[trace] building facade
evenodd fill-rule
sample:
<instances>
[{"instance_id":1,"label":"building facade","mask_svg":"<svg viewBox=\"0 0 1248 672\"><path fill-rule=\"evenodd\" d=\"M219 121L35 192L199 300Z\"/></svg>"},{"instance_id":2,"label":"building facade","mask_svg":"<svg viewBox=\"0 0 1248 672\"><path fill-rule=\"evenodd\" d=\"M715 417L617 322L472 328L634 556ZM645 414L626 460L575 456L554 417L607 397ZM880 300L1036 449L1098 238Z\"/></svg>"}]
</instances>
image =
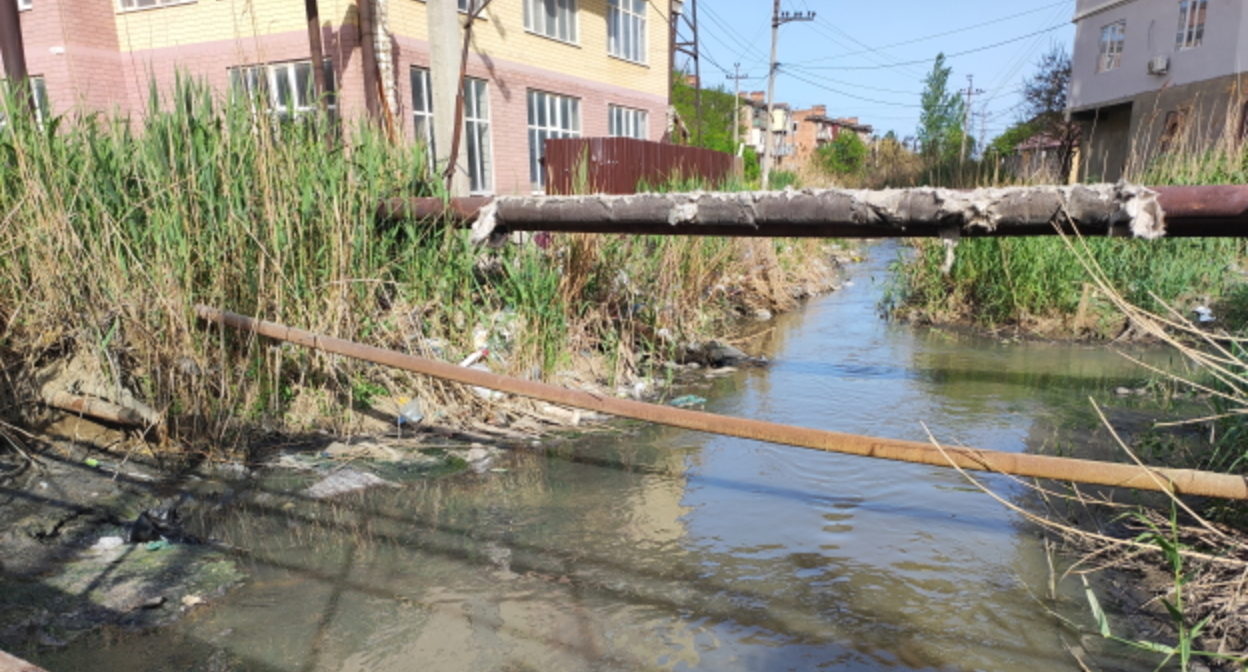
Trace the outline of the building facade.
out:
<instances>
[{"instance_id":1,"label":"building facade","mask_svg":"<svg viewBox=\"0 0 1248 672\"><path fill-rule=\"evenodd\" d=\"M857 117L841 118L834 118L827 116L826 105L814 105L811 109L794 111L795 129L793 134L794 160L798 165L808 164L815 152L820 147L833 141L842 133L854 133L866 145L871 146L874 127L864 124L860 124Z\"/></svg>"},{"instance_id":2,"label":"building facade","mask_svg":"<svg viewBox=\"0 0 1248 672\"><path fill-rule=\"evenodd\" d=\"M796 127L790 106L786 103L774 103L770 123L767 118L766 93L761 91L741 94L739 111L741 115L741 125L746 131L743 143L753 148L759 157L763 156L767 132L772 135L773 169L793 170L797 165L792 137Z\"/></svg>"},{"instance_id":3,"label":"building facade","mask_svg":"<svg viewBox=\"0 0 1248 672\"><path fill-rule=\"evenodd\" d=\"M476 21L467 68L463 145L473 193L527 193L542 187L540 148L544 138L615 135L657 140L664 136L669 84L669 25L658 4L641 0L493 0ZM18 2L29 72L52 114L104 110L141 117L153 90L167 96L180 73L200 79L221 95L264 92L274 114L293 116L315 108L305 3L294 0L0 0ZM429 21L426 3L419 0L319 0L322 45L335 113L345 120L367 115L388 117L408 141L430 142L433 115L454 113L431 106ZM382 68L366 68L362 42L377 37L390 47L378 55ZM380 116L377 107L394 107Z\"/></svg>"},{"instance_id":4,"label":"building facade","mask_svg":"<svg viewBox=\"0 0 1248 672\"><path fill-rule=\"evenodd\" d=\"M1069 116L1080 123L1083 141L1076 178L1114 181L1161 153L1182 147L1202 149L1229 137L1243 136L1246 110L1240 80L1248 64L1248 27L1243 0L1078 0L1074 19L1076 31L1068 105Z\"/></svg>"}]
</instances>

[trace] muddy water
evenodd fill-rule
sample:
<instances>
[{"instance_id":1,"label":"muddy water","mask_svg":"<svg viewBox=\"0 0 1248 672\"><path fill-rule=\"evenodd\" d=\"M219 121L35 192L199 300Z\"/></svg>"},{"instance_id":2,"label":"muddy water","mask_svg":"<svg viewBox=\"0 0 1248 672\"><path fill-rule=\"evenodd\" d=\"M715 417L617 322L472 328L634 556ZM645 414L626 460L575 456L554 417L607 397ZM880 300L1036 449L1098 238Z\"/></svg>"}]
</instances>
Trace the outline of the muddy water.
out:
<instances>
[{"instance_id":1,"label":"muddy water","mask_svg":"<svg viewBox=\"0 0 1248 672\"><path fill-rule=\"evenodd\" d=\"M689 670L927 669L1016 671L1075 669L1055 619L1046 612L1049 568L1038 537L1003 507L948 470L847 457L656 427L626 425L622 432L511 453L482 473L372 492L317 507L280 494L300 481L268 480L263 493L202 522L210 534L242 547L252 579L210 608L195 608L173 631L85 643L37 659L52 670ZM878 319L875 309L894 249L884 245L851 273L849 287L775 323L760 339L775 365L708 381L704 394L713 412L850 432L923 440L928 429L944 441L1008 451L1096 451L1086 399L1142 377L1132 365L1101 349L1064 345L1008 343L890 325ZM987 482L1009 496L1011 484L988 478ZM1079 616L1073 600L1056 605Z\"/></svg>"}]
</instances>

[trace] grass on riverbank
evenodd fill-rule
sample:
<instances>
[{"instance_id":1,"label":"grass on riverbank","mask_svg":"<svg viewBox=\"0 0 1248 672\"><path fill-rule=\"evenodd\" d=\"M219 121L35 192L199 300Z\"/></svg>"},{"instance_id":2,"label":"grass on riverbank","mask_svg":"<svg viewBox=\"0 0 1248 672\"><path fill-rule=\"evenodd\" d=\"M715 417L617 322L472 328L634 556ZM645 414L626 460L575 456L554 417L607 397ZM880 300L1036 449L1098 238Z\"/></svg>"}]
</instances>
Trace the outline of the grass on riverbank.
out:
<instances>
[{"instance_id":1,"label":"grass on riverbank","mask_svg":"<svg viewBox=\"0 0 1248 672\"><path fill-rule=\"evenodd\" d=\"M124 387L168 418L174 438L218 446L244 426L349 428L366 413L383 418L391 395L419 396L429 409L481 416L485 403L460 388L198 325L191 306L202 303L372 345L455 361L482 345L491 345L493 370L543 378L564 370L589 370L606 379L627 377L654 363L666 344L704 337L737 310L788 307L791 285L804 283L822 260L819 246L806 243L554 236L544 246L528 243L490 252L473 248L462 231L432 223L378 226L375 207L381 197L437 194L422 156L364 125L335 131L324 118L280 123L242 103L223 104L198 82L182 81L166 100L155 95L142 123L100 115L79 119L55 118L43 126L16 112L0 136L0 347L13 404L28 405L37 395L36 373L52 363L81 355L103 385Z\"/></svg>"}]
</instances>

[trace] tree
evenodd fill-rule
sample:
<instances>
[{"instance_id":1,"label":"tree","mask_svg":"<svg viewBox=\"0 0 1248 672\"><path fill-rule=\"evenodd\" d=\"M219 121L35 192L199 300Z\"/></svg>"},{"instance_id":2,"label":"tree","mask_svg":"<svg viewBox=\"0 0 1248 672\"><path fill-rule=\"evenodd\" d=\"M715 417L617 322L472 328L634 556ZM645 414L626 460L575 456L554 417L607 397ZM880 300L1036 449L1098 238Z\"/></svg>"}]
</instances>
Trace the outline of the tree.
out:
<instances>
[{"instance_id":1,"label":"tree","mask_svg":"<svg viewBox=\"0 0 1248 672\"><path fill-rule=\"evenodd\" d=\"M1023 86L1023 120L1033 128L1035 133L1042 133L1057 144L1057 157L1061 176L1069 175L1075 148L1080 142L1080 129L1076 122L1066 120L1065 116L1071 73L1071 59L1063 45L1056 45L1037 60L1035 73L1025 80Z\"/></svg>"},{"instance_id":2,"label":"tree","mask_svg":"<svg viewBox=\"0 0 1248 672\"><path fill-rule=\"evenodd\" d=\"M953 68L945 65L945 57L942 51L935 59L932 70L925 79L925 88L921 98L921 111L918 134L924 156L931 160L945 160L955 158L959 152L963 134L964 102L959 92L948 91L948 80Z\"/></svg>"},{"instance_id":3,"label":"tree","mask_svg":"<svg viewBox=\"0 0 1248 672\"><path fill-rule=\"evenodd\" d=\"M701 118L701 128L698 127L698 118L695 102L695 87L686 82L683 75L678 75L675 79L672 90L672 104L684 122L689 132L689 143L718 151L735 154L737 148L733 146L733 127L737 106L736 97L721 86L711 89L702 89L701 94L702 113ZM701 129L701 142L697 143L698 136Z\"/></svg>"},{"instance_id":4,"label":"tree","mask_svg":"<svg viewBox=\"0 0 1248 672\"><path fill-rule=\"evenodd\" d=\"M815 153L815 163L825 173L841 176L859 173L865 165L868 149L856 133L849 131L841 131L833 141L818 148Z\"/></svg>"}]
</instances>

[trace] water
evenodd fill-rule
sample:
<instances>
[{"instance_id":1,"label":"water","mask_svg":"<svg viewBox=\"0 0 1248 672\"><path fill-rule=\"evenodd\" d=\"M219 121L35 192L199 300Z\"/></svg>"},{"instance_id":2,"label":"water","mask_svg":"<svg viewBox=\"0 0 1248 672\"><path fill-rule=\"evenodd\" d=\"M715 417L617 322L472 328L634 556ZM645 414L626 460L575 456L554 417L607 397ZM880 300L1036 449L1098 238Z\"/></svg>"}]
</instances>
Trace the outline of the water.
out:
<instances>
[{"instance_id":1,"label":"water","mask_svg":"<svg viewBox=\"0 0 1248 672\"><path fill-rule=\"evenodd\" d=\"M1050 569L1040 539L1008 510L951 470L843 456L651 426L626 425L626 431L509 455L498 467L508 469L372 492L318 509L274 495L210 521L211 533L243 548L252 579L211 608L195 610L171 631L71 647L38 660L53 670L357 670L1070 670L1076 665L1061 641L1077 642L1046 610ZM1128 362L1098 347L1008 343L886 324L875 308L894 248L888 244L851 272L852 285L776 322L761 338L775 365L707 382L712 412L849 432L926 441L929 431L943 441L1006 451L1055 450L1071 442L1097 441L1085 399L1143 375ZM983 481L1009 497L1017 488L998 477ZM1057 603L1078 618L1073 599Z\"/></svg>"}]
</instances>

